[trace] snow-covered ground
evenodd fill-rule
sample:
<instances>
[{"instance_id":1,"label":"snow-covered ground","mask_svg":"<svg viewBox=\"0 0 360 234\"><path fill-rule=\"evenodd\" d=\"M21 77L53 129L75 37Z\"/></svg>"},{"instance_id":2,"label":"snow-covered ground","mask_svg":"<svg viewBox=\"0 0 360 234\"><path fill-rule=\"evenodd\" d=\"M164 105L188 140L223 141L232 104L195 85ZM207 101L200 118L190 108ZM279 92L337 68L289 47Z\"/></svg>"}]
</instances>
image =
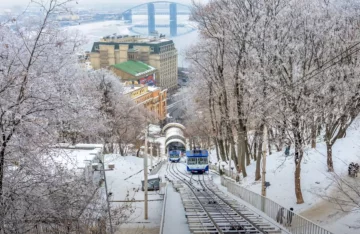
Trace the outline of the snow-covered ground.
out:
<instances>
[{"instance_id":1,"label":"snow-covered ground","mask_svg":"<svg viewBox=\"0 0 360 234\"><path fill-rule=\"evenodd\" d=\"M112 192L111 201L111 205L122 205L124 204L123 200L129 199L140 200L144 200L144 192L141 191L141 181L143 178L144 173L143 168L144 159L132 156L127 156L123 157L118 155L105 155L105 162L114 164L116 168L112 171L107 171L106 176L109 192ZM149 201L148 210L148 220L144 220L144 203L140 202L126 203L131 204L134 209L134 213L131 215L126 224L122 225L118 233L158 233L160 224L162 207L162 195L164 191L149 191L148 196ZM165 168L164 167L157 173L163 178ZM153 162L154 166L160 159L154 156ZM150 159L148 159L148 165L150 165Z\"/></svg>"},{"instance_id":2,"label":"snow-covered ground","mask_svg":"<svg viewBox=\"0 0 360 234\"><path fill-rule=\"evenodd\" d=\"M190 234L189 226L188 226L184 208L182 202L180 194L176 192L170 182L167 187L167 199L165 213L163 233L166 234Z\"/></svg>"},{"instance_id":3,"label":"snow-covered ground","mask_svg":"<svg viewBox=\"0 0 360 234\"><path fill-rule=\"evenodd\" d=\"M360 233L360 229L353 228L360 220L360 213L344 213L335 205L327 202L320 198L318 194L326 193L328 195L333 193L333 180L331 174L327 172L326 155L326 147L323 142L319 142L316 149L306 148L302 164L301 177L301 187L305 203L300 205L296 204L295 190L294 185L294 155L292 150L290 156L285 157L284 152L273 153L267 156L267 168L266 179L271 185L267 189L267 197L288 208L293 207L296 213L299 213L335 233ZM337 141L333 147L333 157L335 172L341 177L347 177L347 170L350 162L356 162L360 163L360 125L359 120L350 127L345 138ZM255 161L247 168L248 177L241 180L241 185L254 192L261 194L261 182L255 182ZM212 151L210 161L216 162L216 155ZM360 177L353 179L360 180Z\"/></svg>"}]
</instances>

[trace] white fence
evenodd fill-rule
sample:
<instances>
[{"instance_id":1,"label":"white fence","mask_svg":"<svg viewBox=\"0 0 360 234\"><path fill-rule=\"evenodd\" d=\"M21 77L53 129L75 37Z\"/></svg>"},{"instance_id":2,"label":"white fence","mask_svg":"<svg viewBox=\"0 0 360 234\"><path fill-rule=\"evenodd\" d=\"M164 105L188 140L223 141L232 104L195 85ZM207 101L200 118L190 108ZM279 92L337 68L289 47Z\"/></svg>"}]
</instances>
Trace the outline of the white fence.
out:
<instances>
[{"instance_id":1,"label":"white fence","mask_svg":"<svg viewBox=\"0 0 360 234\"><path fill-rule=\"evenodd\" d=\"M244 188L231 180L221 176L221 184L227 188L229 192L239 197L259 210L263 212L268 216L283 226L285 229L294 234L332 234L332 233L317 225L312 222L301 216L296 214L271 200L258 194Z\"/></svg>"}]
</instances>

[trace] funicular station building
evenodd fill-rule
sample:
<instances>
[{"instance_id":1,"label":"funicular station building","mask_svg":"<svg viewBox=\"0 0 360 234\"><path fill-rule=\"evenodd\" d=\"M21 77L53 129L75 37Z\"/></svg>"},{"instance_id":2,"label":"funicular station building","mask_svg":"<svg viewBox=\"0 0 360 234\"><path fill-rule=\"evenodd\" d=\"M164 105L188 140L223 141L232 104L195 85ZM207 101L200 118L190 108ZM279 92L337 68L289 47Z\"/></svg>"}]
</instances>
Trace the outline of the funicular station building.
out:
<instances>
[{"instance_id":1,"label":"funicular station building","mask_svg":"<svg viewBox=\"0 0 360 234\"><path fill-rule=\"evenodd\" d=\"M165 147L167 155L170 151L176 150L179 150L185 153L186 147L186 140L184 136L185 127L181 124L177 123L169 123L163 127L162 131L165 135Z\"/></svg>"}]
</instances>

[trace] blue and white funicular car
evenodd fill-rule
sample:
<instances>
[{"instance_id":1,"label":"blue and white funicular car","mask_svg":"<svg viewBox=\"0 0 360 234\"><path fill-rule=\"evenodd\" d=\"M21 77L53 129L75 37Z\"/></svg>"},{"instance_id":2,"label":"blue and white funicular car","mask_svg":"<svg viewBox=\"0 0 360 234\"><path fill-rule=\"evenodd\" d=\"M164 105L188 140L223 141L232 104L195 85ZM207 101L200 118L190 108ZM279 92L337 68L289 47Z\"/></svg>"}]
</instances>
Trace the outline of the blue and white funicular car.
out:
<instances>
[{"instance_id":1,"label":"blue and white funicular car","mask_svg":"<svg viewBox=\"0 0 360 234\"><path fill-rule=\"evenodd\" d=\"M169 161L172 162L179 162L180 160L181 154L181 150L173 150L169 151Z\"/></svg>"},{"instance_id":2,"label":"blue and white funicular car","mask_svg":"<svg viewBox=\"0 0 360 234\"><path fill-rule=\"evenodd\" d=\"M208 171L209 170L208 159L208 151L204 150L197 149L195 150L186 151L187 163L187 171L191 172L192 173L204 173Z\"/></svg>"}]
</instances>

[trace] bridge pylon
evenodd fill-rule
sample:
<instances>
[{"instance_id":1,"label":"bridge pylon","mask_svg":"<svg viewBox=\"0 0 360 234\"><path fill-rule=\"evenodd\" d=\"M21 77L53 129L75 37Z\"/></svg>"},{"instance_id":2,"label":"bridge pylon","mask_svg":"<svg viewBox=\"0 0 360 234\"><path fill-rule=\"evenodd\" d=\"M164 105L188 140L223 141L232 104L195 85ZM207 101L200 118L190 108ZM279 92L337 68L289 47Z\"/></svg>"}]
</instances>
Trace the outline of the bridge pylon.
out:
<instances>
[{"instance_id":1,"label":"bridge pylon","mask_svg":"<svg viewBox=\"0 0 360 234\"><path fill-rule=\"evenodd\" d=\"M177 5L176 3L172 3L169 5L170 15L170 35L173 36L177 36Z\"/></svg>"},{"instance_id":2,"label":"bridge pylon","mask_svg":"<svg viewBox=\"0 0 360 234\"><path fill-rule=\"evenodd\" d=\"M155 8L154 3L149 3L147 4L148 12L148 34L150 35L154 33L155 31Z\"/></svg>"}]
</instances>

